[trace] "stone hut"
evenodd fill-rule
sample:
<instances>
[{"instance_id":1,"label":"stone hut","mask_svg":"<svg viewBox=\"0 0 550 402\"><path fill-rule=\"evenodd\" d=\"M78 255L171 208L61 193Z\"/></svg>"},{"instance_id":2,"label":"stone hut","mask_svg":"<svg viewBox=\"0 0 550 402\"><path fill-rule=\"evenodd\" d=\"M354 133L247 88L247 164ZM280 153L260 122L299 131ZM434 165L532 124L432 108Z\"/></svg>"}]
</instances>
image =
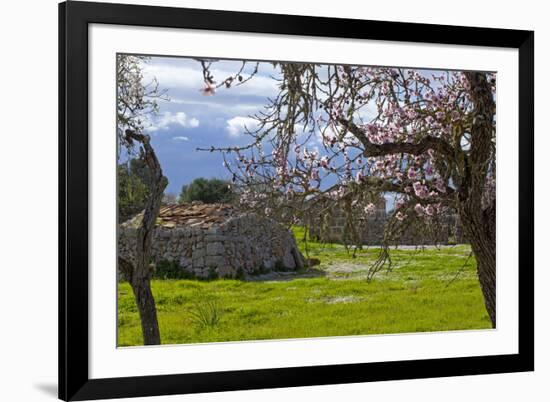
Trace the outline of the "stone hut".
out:
<instances>
[{"instance_id":1,"label":"stone hut","mask_svg":"<svg viewBox=\"0 0 550 402\"><path fill-rule=\"evenodd\" d=\"M239 210L230 204L206 204L195 202L191 204L171 205L161 207L153 238L152 254L153 262L168 261L176 262L184 270L199 278L218 277L232 278L267 270L295 270L304 266L304 259L298 249L292 233L273 220L256 214ZM140 214L119 226L118 241L119 257L132 262L135 248L136 232L142 216Z\"/></svg>"}]
</instances>

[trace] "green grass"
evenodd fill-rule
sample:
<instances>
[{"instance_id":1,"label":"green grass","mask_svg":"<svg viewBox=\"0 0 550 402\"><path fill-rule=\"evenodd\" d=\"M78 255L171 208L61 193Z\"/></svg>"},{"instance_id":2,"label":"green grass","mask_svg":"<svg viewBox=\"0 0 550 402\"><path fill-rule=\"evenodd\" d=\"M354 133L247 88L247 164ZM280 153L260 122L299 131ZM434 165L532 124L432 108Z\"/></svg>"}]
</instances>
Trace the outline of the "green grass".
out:
<instances>
[{"instance_id":1,"label":"green grass","mask_svg":"<svg viewBox=\"0 0 550 402\"><path fill-rule=\"evenodd\" d=\"M464 245L439 249L413 250L391 250L392 270L379 272L371 282L365 279L368 268L377 257L379 251L375 248L359 250L354 254L340 245L308 242L308 257L321 259L321 264L311 278L312 272L306 272L283 281L195 280L153 280L152 287L157 306L162 344L172 344L353 335L475 329L490 328L490 321L486 312L475 270L475 259L469 258L470 248ZM118 293L118 342L120 346L141 345L142 339L139 318L130 286L126 283L120 283ZM300 239L303 234L299 228L294 230L300 246L304 252L305 245Z\"/></svg>"}]
</instances>

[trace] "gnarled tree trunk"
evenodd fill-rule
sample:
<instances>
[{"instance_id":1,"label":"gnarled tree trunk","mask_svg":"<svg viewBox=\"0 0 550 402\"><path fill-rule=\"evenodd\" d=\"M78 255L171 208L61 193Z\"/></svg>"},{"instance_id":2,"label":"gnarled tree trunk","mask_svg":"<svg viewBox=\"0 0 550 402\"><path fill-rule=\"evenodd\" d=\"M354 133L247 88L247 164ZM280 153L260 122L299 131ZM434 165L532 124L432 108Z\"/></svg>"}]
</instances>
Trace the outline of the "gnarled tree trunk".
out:
<instances>
[{"instance_id":1,"label":"gnarled tree trunk","mask_svg":"<svg viewBox=\"0 0 550 402\"><path fill-rule=\"evenodd\" d=\"M477 262L477 272L487 311L493 327L496 328L496 246L495 239L496 229L495 204L494 204L483 211L479 211L473 215L464 211L461 214L461 222L467 237L470 243Z\"/></svg>"},{"instance_id":2,"label":"gnarled tree trunk","mask_svg":"<svg viewBox=\"0 0 550 402\"><path fill-rule=\"evenodd\" d=\"M496 202L494 195L487 197L487 180L491 162L493 149L495 104L490 86L486 79L486 75L482 73L468 72L466 76L470 84L470 93L473 105L472 116L472 123L470 128L471 142L471 148L464 162L464 170L459 187L458 202L458 210L465 233L471 244L477 263L477 271L487 311L492 323L492 327L496 327Z\"/></svg>"},{"instance_id":3,"label":"gnarled tree trunk","mask_svg":"<svg viewBox=\"0 0 550 402\"><path fill-rule=\"evenodd\" d=\"M160 209L163 192L167 185L167 180L163 175L160 164L152 147L148 136L127 130L126 135L129 141L136 140L143 146L143 157L150 171L151 179L149 196L143 214L143 218L137 231L135 258L134 265L126 261L119 260L120 265L131 285L140 316L144 345L160 345L160 334L154 298L151 290L150 283L152 275L151 262L151 249L153 232Z\"/></svg>"}]
</instances>

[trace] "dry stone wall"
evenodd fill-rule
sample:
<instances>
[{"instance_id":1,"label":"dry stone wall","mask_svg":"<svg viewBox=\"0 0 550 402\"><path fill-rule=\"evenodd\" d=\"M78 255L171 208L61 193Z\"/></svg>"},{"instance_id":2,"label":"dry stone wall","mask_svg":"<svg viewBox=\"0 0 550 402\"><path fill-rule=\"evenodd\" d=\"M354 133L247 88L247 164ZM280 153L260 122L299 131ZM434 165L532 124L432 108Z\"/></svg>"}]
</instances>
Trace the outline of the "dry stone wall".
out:
<instances>
[{"instance_id":1,"label":"dry stone wall","mask_svg":"<svg viewBox=\"0 0 550 402\"><path fill-rule=\"evenodd\" d=\"M287 230L274 221L251 213L241 213L208 227L201 225L186 225L171 227L159 225L155 228L152 251L153 260L156 264L163 260L177 262L181 268L199 278L205 278L213 276L231 278L239 277L243 274L251 274L260 270L296 270L303 266L304 260L298 249L293 235ZM133 263L137 229L131 225L120 225L118 244L119 256Z\"/></svg>"},{"instance_id":2,"label":"dry stone wall","mask_svg":"<svg viewBox=\"0 0 550 402\"><path fill-rule=\"evenodd\" d=\"M441 218L437 224L429 228L421 228L417 226L412 226L395 238L391 240L390 244L405 245L421 245L459 243L467 242L463 235L459 220L454 214L450 214ZM335 208L329 217L328 222L322 225L314 220L310 224L309 231L311 236L322 241L340 243L351 242L346 216L343 211ZM384 234L388 220L384 204L384 208L378 207L375 213L367 217L357 218L354 222L356 232L363 245L381 245L383 242Z\"/></svg>"}]
</instances>

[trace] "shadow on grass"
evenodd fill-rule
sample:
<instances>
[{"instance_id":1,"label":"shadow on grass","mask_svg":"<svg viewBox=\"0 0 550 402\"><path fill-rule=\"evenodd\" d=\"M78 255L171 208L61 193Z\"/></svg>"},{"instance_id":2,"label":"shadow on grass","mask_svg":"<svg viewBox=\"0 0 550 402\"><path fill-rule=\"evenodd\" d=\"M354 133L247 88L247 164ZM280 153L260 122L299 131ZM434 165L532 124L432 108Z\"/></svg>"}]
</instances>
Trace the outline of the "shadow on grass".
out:
<instances>
[{"instance_id":1,"label":"shadow on grass","mask_svg":"<svg viewBox=\"0 0 550 402\"><path fill-rule=\"evenodd\" d=\"M315 268L308 268L303 270L297 271L272 271L267 273L254 275L249 275L245 276L244 280L250 282L274 281L279 282L290 281L295 279L308 278L314 278L324 276L326 275L326 272L321 269Z\"/></svg>"}]
</instances>

